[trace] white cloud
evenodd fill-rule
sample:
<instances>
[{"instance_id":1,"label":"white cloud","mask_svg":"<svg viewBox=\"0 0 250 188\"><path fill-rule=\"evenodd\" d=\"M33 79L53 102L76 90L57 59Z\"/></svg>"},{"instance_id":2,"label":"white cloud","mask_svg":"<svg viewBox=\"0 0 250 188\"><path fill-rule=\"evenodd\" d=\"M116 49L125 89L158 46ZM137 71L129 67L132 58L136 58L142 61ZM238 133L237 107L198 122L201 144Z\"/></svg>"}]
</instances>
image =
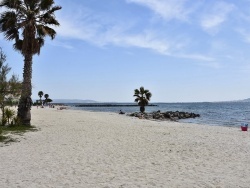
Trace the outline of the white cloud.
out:
<instances>
[{"instance_id":1,"label":"white cloud","mask_svg":"<svg viewBox=\"0 0 250 188\"><path fill-rule=\"evenodd\" d=\"M157 39L157 35L152 32L147 32L139 31L139 34L133 31L131 34L131 29L133 26L133 20L131 23L122 21L107 17L107 15L102 15L87 9L80 9L83 11L77 11L75 10L74 14L67 14L71 17L67 17L66 14L59 14L58 19L60 24L60 28L55 28L59 36L70 39L75 39L85 41L92 44L97 46L102 47L109 45L122 46L129 46L150 49L159 53L167 53L168 46L167 43L161 40Z\"/></svg>"},{"instance_id":2,"label":"white cloud","mask_svg":"<svg viewBox=\"0 0 250 188\"><path fill-rule=\"evenodd\" d=\"M66 43L62 42L56 40L56 41L51 42L53 41L49 42L50 45L64 48L69 49L73 49L73 46L70 45Z\"/></svg>"},{"instance_id":3,"label":"white cloud","mask_svg":"<svg viewBox=\"0 0 250 188\"><path fill-rule=\"evenodd\" d=\"M202 61L206 61L210 62L215 61L215 59L211 57L199 54L181 54L177 56L180 58L194 59L197 60Z\"/></svg>"},{"instance_id":4,"label":"white cloud","mask_svg":"<svg viewBox=\"0 0 250 188\"><path fill-rule=\"evenodd\" d=\"M174 57L179 58L192 59L196 61L202 61L211 62L215 60L211 57L200 54L182 54L180 51L190 44L186 40L180 41L173 39L168 39L165 37L158 35L157 30L150 30L144 31L134 34L129 33L129 28L133 26L128 26L129 24L124 25L117 23L110 24L109 29L106 28L107 23L102 23L102 21L97 22L93 22L93 20L90 22L78 19L74 19L74 21L60 18L61 27L57 31L58 35L65 37L69 39L75 39L85 41L89 43L100 47L104 47L110 45L118 46L123 47L132 47L148 49L160 54Z\"/></svg>"},{"instance_id":5,"label":"white cloud","mask_svg":"<svg viewBox=\"0 0 250 188\"><path fill-rule=\"evenodd\" d=\"M208 11L202 16L201 25L203 29L209 32L213 32L211 33L217 32L217 28L227 20L228 16L232 11L234 9L234 5L223 2L217 2L213 7L212 9Z\"/></svg>"},{"instance_id":6,"label":"white cloud","mask_svg":"<svg viewBox=\"0 0 250 188\"><path fill-rule=\"evenodd\" d=\"M78 39L87 40L91 38L95 35L95 30L92 25L88 24L81 23L76 21L76 20L73 21L64 19L60 19L60 27L56 28L55 28L58 34L59 35L68 38L73 38Z\"/></svg>"},{"instance_id":7,"label":"white cloud","mask_svg":"<svg viewBox=\"0 0 250 188\"><path fill-rule=\"evenodd\" d=\"M177 0L179 1L173 0L127 0L127 2L132 3L136 3L140 5L144 6L150 9L167 21L173 19L182 20L186 20L190 12L190 10L186 7L184 5L187 0Z\"/></svg>"},{"instance_id":8,"label":"white cloud","mask_svg":"<svg viewBox=\"0 0 250 188\"><path fill-rule=\"evenodd\" d=\"M89 43L96 46L102 47L106 47L110 45L114 46L123 47L131 47L138 48L147 49L160 54L170 56L177 58L181 58L190 59L197 61L201 61L210 62L214 60L214 59L205 55L197 53L198 54L189 54L183 53L183 50L189 46L193 41L186 36L181 38L177 34L174 38L173 35L168 36L167 32L159 28L150 28L146 27L138 30L133 29L138 26L132 21L117 20L114 18L109 18L108 15L94 12L88 9L83 9L81 6L81 9L75 9L73 14L66 14L64 13L57 16L59 21L61 25L59 28L55 28L59 36L68 39L72 39L81 40ZM127 0L130 1L144 2L153 3L153 2L160 3L156 6L160 6L161 3L166 4L166 2L170 2L174 5L174 1L158 1ZM178 15L182 11L179 8L179 13L173 14L169 18L179 18Z\"/></svg>"},{"instance_id":9,"label":"white cloud","mask_svg":"<svg viewBox=\"0 0 250 188\"><path fill-rule=\"evenodd\" d=\"M149 34L139 34L137 35L128 35L118 36L115 41L110 40L111 43L123 46L126 46L135 47L149 49L161 54L168 55L169 53L169 47L168 42L161 40L158 39L153 37Z\"/></svg>"}]
</instances>

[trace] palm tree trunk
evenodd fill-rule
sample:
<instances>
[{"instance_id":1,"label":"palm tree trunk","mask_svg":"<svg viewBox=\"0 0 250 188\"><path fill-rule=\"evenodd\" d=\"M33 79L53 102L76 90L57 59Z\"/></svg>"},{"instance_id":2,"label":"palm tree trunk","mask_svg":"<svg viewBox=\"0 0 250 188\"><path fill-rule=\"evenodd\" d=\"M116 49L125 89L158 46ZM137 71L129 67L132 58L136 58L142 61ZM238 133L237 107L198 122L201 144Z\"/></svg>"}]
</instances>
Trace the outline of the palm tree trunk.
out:
<instances>
[{"instance_id":1,"label":"palm tree trunk","mask_svg":"<svg viewBox=\"0 0 250 188\"><path fill-rule=\"evenodd\" d=\"M25 54L24 64L23 77L22 90L21 97L19 101L18 110L18 116L20 119L22 124L30 126L31 116L31 111L30 113L32 102L31 98L32 90L32 86L31 82L32 76L32 54L27 54L26 56Z\"/></svg>"},{"instance_id":2,"label":"palm tree trunk","mask_svg":"<svg viewBox=\"0 0 250 188\"><path fill-rule=\"evenodd\" d=\"M144 106L140 106L140 110L143 114L145 111L145 107Z\"/></svg>"},{"instance_id":3,"label":"palm tree trunk","mask_svg":"<svg viewBox=\"0 0 250 188\"><path fill-rule=\"evenodd\" d=\"M2 117L2 126L4 126L5 116L5 109L4 104L2 107L1 105Z\"/></svg>"}]
</instances>

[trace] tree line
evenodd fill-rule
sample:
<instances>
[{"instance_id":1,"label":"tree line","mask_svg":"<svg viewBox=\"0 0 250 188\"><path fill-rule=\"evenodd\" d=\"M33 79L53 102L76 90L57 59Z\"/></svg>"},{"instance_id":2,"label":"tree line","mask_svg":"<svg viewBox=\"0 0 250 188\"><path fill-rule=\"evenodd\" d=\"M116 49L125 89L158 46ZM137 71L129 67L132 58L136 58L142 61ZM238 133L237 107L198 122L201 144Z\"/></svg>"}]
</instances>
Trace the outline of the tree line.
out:
<instances>
[{"instance_id":1,"label":"tree line","mask_svg":"<svg viewBox=\"0 0 250 188\"><path fill-rule=\"evenodd\" d=\"M49 98L49 94L44 94L44 92L43 91L39 91L38 93L38 97L39 95L40 100L37 100L35 104L36 105L41 105L42 106L49 103L53 102L53 100ZM42 99L43 95L45 99L43 101Z\"/></svg>"}]
</instances>

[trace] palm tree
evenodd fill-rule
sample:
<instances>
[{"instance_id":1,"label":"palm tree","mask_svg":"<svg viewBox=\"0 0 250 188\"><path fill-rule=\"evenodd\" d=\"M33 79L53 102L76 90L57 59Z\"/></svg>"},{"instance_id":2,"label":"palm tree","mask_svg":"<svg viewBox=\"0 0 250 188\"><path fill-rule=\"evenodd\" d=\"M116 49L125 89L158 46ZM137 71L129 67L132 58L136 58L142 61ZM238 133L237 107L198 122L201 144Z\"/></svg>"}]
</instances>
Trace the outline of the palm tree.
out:
<instances>
[{"instance_id":1,"label":"palm tree","mask_svg":"<svg viewBox=\"0 0 250 188\"><path fill-rule=\"evenodd\" d=\"M39 91L38 94L38 95L40 98L40 105L42 105L42 100L41 99L43 95L43 91Z\"/></svg>"},{"instance_id":2,"label":"palm tree","mask_svg":"<svg viewBox=\"0 0 250 188\"><path fill-rule=\"evenodd\" d=\"M18 51L23 55L24 59L23 79L22 90L20 99L18 107L18 116L20 119L22 124L26 125L30 125L31 116L30 109L32 103L31 98L32 90L32 86L31 82L32 78L32 68L33 56L36 54L40 55L40 50L44 43L44 38L48 36L54 39L56 34L55 30L49 27L50 25L55 26L59 26L58 22L55 18L54 12L62 8L59 6L54 6L54 0L2 0L0 3L0 7L5 7L8 11L3 12L0 17L0 32L3 32L6 40L14 40L14 49Z\"/></svg>"},{"instance_id":3,"label":"palm tree","mask_svg":"<svg viewBox=\"0 0 250 188\"><path fill-rule=\"evenodd\" d=\"M44 95L45 99L45 103L47 104L47 99L48 101L49 95L47 94Z\"/></svg>"},{"instance_id":4,"label":"palm tree","mask_svg":"<svg viewBox=\"0 0 250 188\"><path fill-rule=\"evenodd\" d=\"M143 88L145 87L140 87L139 91L138 89L135 89L134 92L134 97L136 97L135 102L137 102L140 107L140 110L143 114L145 110L145 106L148 105L149 102L151 97L152 97L152 95L149 91L149 90Z\"/></svg>"}]
</instances>

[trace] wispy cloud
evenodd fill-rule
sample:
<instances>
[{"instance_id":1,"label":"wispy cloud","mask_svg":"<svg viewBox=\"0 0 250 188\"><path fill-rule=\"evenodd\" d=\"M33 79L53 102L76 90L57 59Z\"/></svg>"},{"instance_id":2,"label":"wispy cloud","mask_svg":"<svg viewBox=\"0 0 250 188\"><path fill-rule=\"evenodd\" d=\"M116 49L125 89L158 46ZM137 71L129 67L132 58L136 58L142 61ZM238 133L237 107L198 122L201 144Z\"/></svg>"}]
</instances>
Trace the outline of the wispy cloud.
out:
<instances>
[{"instance_id":1,"label":"wispy cloud","mask_svg":"<svg viewBox=\"0 0 250 188\"><path fill-rule=\"evenodd\" d=\"M213 58L199 53L199 52L188 54L184 53L185 49L193 43L192 39L188 39L187 36L183 37L168 35L168 30L163 31L159 28L145 27L135 31L135 27L139 27L135 21L125 20L127 21L111 18L107 14L97 13L85 8L80 9L75 9L73 14L61 14L57 16L61 25L59 28L56 28L58 35L66 39L82 40L98 47L104 47L113 46L131 48L129 47L146 49L159 54L179 58L191 59L197 61L203 61L210 62L215 60ZM162 5L162 3L167 6L166 2L170 2L172 5L181 6L173 1L163 1L155 0L157 1L141 0L126 0L132 2L142 2L153 3L155 7ZM182 8L179 8L176 13L172 13L172 15L166 15L165 19L180 18L182 10ZM72 15L69 17L65 15ZM182 3L186 2L183 0Z\"/></svg>"},{"instance_id":2,"label":"wispy cloud","mask_svg":"<svg viewBox=\"0 0 250 188\"><path fill-rule=\"evenodd\" d=\"M60 28L55 28L57 31L58 35L68 38L73 38L78 39L87 40L91 38L96 35L96 31L98 31L101 26L101 24L100 24L93 19L95 19L93 15L95 15L89 12L89 10L82 8L82 10L78 8L74 9L74 12L65 12L58 14L57 18L58 18L60 24Z\"/></svg>"},{"instance_id":3,"label":"wispy cloud","mask_svg":"<svg viewBox=\"0 0 250 188\"><path fill-rule=\"evenodd\" d=\"M167 21L173 19L182 20L186 20L190 12L190 8L189 10L186 6L185 8L185 2L188 0L177 0L179 1L173 0L127 0L128 3L135 3L146 7L150 9Z\"/></svg>"},{"instance_id":4,"label":"wispy cloud","mask_svg":"<svg viewBox=\"0 0 250 188\"><path fill-rule=\"evenodd\" d=\"M119 35L115 40L111 38L110 39L109 41L110 43L122 46L136 47L141 48L149 49L154 51L158 53L166 55L169 54L169 46L168 42L163 40L159 40L159 39L154 37L153 35L148 33L143 33L145 34L131 35Z\"/></svg>"},{"instance_id":5,"label":"wispy cloud","mask_svg":"<svg viewBox=\"0 0 250 188\"><path fill-rule=\"evenodd\" d=\"M63 18L60 19L61 27L57 31L59 35L66 38L73 39L81 40L100 47L104 47L110 45L122 47L131 47L147 49L160 54L180 58L192 59L198 61L205 61L210 62L215 60L207 55L199 54L187 54L181 53L182 49L189 45L189 42L185 41L180 41L176 39L164 37L158 34L157 30L145 30L135 34L130 33L130 27L134 27L127 22L126 26L120 23L109 23L109 28L106 27L107 23L103 22L99 19L98 22L82 20L82 16L81 19L74 19L74 21Z\"/></svg>"},{"instance_id":6,"label":"wispy cloud","mask_svg":"<svg viewBox=\"0 0 250 188\"><path fill-rule=\"evenodd\" d=\"M176 57L182 58L193 59L201 61L205 61L210 62L215 61L215 59L209 56L198 54L180 54L175 56L178 56Z\"/></svg>"},{"instance_id":7,"label":"wispy cloud","mask_svg":"<svg viewBox=\"0 0 250 188\"><path fill-rule=\"evenodd\" d=\"M233 11L234 7L234 5L220 1L218 2L216 2L210 10L206 11L201 20L201 25L204 30L208 32L213 32L211 33L217 32L218 27L222 24L227 20L229 14Z\"/></svg>"},{"instance_id":8,"label":"wispy cloud","mask_svg":"<svg viewBox=\"0 0 250 188\"><path fill-rule=\"evenodd\" d=\"M69 49L73 49L74 47L73 46L68 44L64 42L61 42L57 40L58 41L49 42L50 45L64 48Z\"/></svg>"},{"instance_id":9,"label":"wispy cloud","mask_svg":"<svg viewBox=\"0 0 250 188\"><path fill-rule=\"evenodd\" d=\"M76 39L86 41L92 44L100 47L104 47L108 45L112 45L126 47L135 47L149 49L157 52L163 54L167 54L169 49L168 42L157 38L157 35L154 35L153 32L140 32L140 34L133 34L129 33L129 26L125 26L121 24L117 23L117 24L110 25L108 29L105 27L106 23L96 22L87 22L83 20L79 20L74 22L66 19L61 19L61 27L57 31L59 35L63 37Z\"/></svg>"}]
</instances>

